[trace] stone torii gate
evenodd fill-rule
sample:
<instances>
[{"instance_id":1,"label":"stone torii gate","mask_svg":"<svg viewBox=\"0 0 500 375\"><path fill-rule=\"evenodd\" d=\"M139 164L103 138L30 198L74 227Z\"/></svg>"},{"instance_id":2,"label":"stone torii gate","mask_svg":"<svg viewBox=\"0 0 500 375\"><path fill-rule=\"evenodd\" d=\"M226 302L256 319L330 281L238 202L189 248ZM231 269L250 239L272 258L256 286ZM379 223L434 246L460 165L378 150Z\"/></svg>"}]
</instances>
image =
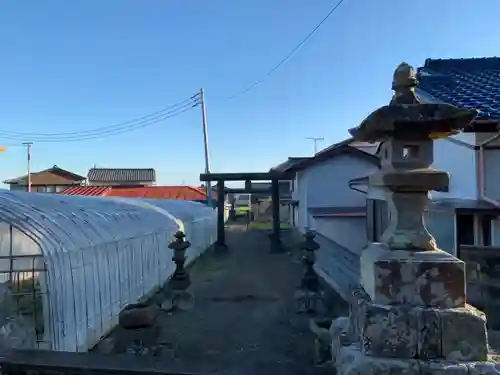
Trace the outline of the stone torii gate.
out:
<instances>
[{"instance_id":1,"label":"stone torii gate","mask_svg":"<svg viewBox=\"0 0 500 375\"><path fill-rule=\"evenodd\" d=\"M200 181L206 182L213 181L217 181L217 207L218 211L217 226L217 240L216 245L220 247L226 248L224 214L225 193L226 195L225 184L226 181L245 181L245 189L238 189L242 192L250 193L253 191L263 192L263 189L252 189L252 181L271 181L272 210L273 216L272 223L271 252L280 252L282 249L280 223L280 211L279 181L290 180L295 177L291 174L286 172L270 171L271 172L239 173L207 173L200 174Z\"/></svg>"}]
</instances>

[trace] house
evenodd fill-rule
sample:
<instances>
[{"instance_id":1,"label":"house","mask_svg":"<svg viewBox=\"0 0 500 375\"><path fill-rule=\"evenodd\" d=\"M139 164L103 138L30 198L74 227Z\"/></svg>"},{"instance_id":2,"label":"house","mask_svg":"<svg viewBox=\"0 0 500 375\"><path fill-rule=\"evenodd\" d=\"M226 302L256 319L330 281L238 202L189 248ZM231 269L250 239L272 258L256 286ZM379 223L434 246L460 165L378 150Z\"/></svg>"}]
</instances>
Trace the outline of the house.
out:
<instances>
[{"instance_id":1,"label":"house","mask_svg":"<svg viewBox=\"0 0 500 375\"><path fill-rule=\"evenodd\" d=\"M31 191L34 192L54 193L62 191L69 187L77 185L78 186L84 184L86 178L72 172L63 169L55 165L53 167L37 172L30 173L31 179ZM3 182L9 186L10 190L17 191L21 190L24 191L28 191L28 174L20 177L9 179Z\"/></svg>"},{"instance_id":2,"label":"house","mask_svg":"<svg viewBox=\"0 0 500 375\"><path fill-rule=\"evenodd\" d=\"M87 177L88 185L95 186L153 186L156 182L156 173L154 169L150 168L91 168L88 173Z\"/></svg>"},{"instance_id":3,"label":"house","mask_svg":"<svg viewBox=\"0 0 500 375\"><path fill-rule=\"evenodd\" d=\"M378 157L361 149L350 145L354 141L350 139L331 146L317 153L314 157L300 158L293 158L273 168L281 171L294 172L296 177L292 182L292 192L289 205L291 212L292 224L302 233L308 228L313 229L343 247L360 249L366 244L366 194L350 189L346 181L370 174L378 168L379 161Z\"/></svg>"}]
</instances>

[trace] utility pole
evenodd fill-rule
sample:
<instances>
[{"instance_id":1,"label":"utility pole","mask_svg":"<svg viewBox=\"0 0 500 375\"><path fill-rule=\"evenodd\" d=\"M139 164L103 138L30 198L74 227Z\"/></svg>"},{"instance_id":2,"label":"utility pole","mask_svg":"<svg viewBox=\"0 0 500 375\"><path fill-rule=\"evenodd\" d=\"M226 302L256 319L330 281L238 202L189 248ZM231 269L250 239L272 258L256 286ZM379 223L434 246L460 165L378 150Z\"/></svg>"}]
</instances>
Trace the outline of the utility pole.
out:
<instances>
[{"instance_id":1,"label":"utility pole","mask_svg":"<svg viewBox=\"0 0 500 375\"><path fill-rule=\"evenodd\" d=\"M208 147L208 134L206 114L206 106L204 96L204 91L202 87L199 92L202 111L202 121L204 141L205 166L205 173L208 174L210 173L209 148ZM212 201L212 194L211 181L206 181L205 187L206 187L207 202L211 207Z\"/></svg>"},{"instance_id":2,"label":"utility pole","mask_svg":"<svg viewBox=\"0 0 500 375\"><path fill-rule=\"evenodd\" d=\"M31 192L31 147L33 143L31 142L23 142L23 145L25 145L27 150L27 179L28 177L27 190L29 192Z\"/></svg>"},{"instance_id":3,"label":"utility pole","mask_svg":"<svg viewBox=\"0 0 500 375\"><path fill-rule=\"evenodd\" d=\"M317 154L317 142L320 141L324 141L324 138L320 137L306 137L306 139L312 140L314 143L314 154Z\"/></svg>"}]
</instances>

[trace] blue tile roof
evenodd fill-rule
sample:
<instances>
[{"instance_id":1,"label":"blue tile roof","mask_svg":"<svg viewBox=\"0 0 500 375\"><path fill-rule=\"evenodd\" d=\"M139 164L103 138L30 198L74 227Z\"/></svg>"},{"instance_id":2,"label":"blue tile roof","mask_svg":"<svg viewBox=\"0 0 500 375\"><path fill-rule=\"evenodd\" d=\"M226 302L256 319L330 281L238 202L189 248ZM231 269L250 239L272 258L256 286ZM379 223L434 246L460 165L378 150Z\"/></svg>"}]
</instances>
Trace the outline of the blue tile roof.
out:
<instances>
[{"instance_id":1,"label":"blue tile roof","mask_svg":"<svg viewBox=\"0 0 500 375\"><path fill-rule=\"evenodd\" d=\"M500 119L500 57L490 58L450 59L428 59L423 67L418 69L419 83L419 90L437 100L463 108L474 108L480 111L479 117L483 119Z\"/></svg>"}]
</instances>

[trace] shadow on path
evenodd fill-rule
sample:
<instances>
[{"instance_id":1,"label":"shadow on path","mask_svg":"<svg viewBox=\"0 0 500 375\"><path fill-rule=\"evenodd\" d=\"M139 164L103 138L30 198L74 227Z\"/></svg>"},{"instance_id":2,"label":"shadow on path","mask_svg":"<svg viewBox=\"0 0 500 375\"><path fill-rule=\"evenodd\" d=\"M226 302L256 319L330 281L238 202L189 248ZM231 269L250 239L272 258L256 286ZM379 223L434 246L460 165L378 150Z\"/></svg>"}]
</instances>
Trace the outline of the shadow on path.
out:
<instances>
[{"instance_id":1,"label":"shadow on path","mask_svg":"<svg viewBox=\"0 0 500 375\"><path fill-rule=\"evenodd\" d=\"M158 320L159 332L154 340L155 354L186 369L196 368L198 373L262 373L311 374L326 373L324 369L315 368L313 364L313 335L309 331L307 317L296 314L293 296L302 274L302 266L287 254L269 254L269 240L266 233L255 231L246 232L246 226L235 224L227 228L227 243L230 250L226 253L209 253L201 257L190 269L192 284L191 290L196 298L194 309L185 312L161 313Z\"/></svg>"}]
</instances>

